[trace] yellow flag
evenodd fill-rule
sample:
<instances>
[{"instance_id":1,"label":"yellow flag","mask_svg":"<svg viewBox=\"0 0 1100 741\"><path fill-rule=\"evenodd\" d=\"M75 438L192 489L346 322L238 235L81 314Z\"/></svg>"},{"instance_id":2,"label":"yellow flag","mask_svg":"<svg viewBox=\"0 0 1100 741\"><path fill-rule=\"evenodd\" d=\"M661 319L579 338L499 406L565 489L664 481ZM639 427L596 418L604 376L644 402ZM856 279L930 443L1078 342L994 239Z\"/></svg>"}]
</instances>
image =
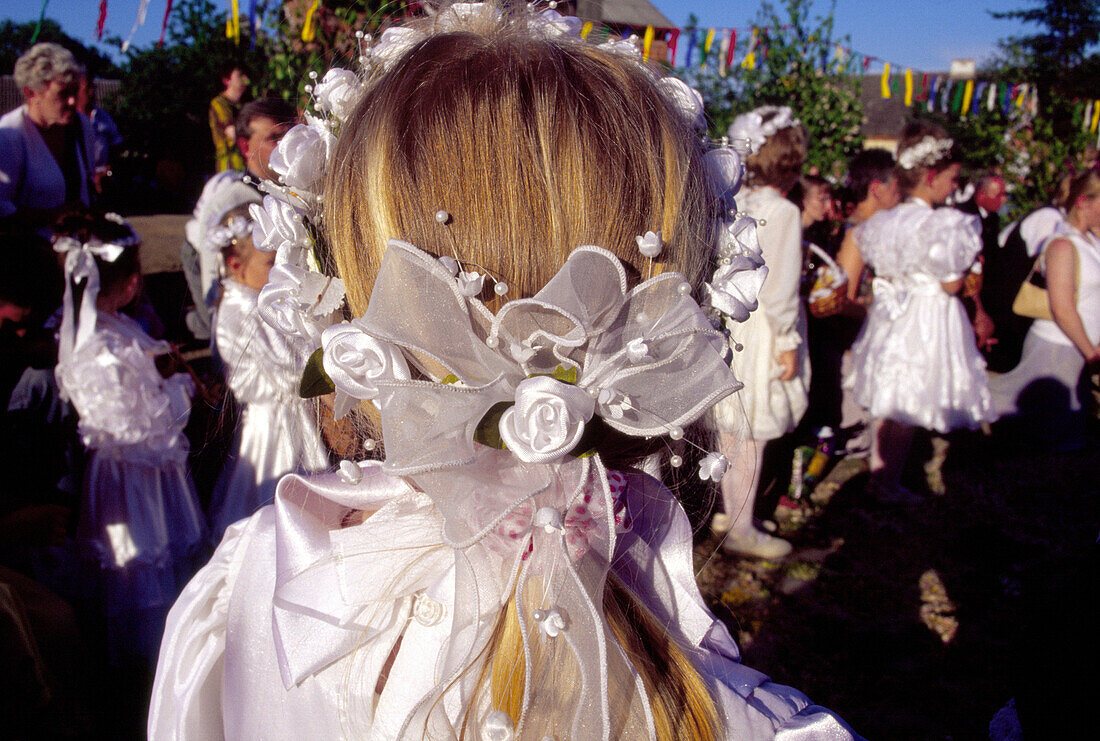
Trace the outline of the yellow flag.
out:
<instances>
[{"instance_id":1,"label":"yellow flag","mask_svg":"<svg viewBox=\"0 0 1100 741\"><path fill-rule=\"evenodd\" d=\"M1100 101L1097 101L1093 107L1093 112L1090 130L1091 133L1095 133L1100 125Z\"/></svg>"},{"instance_id":2,"label":"yellow flag","mask_svg":"<svg viewBox=\"0 0 1100 741\"><path fill-rule=\"evenodd\" d=\"M650 25L646 29L643 40L643 60L648 61L653 40L655 35L655 31L654 27Z\"/></svg>"},{"instance_id":3,"label":"yellow flag","mask_svg":"<svg viewBox=\"0 0 1100 741\"><path fill-rule=\"evenodd\" d=\"M321 0L315 0L307 11L303 27L301 37L303 41L310 42L314 40L316 33L315 15L319 8Z\"/></svg>"},{"instance_id":4,"label":"yellow flag","mask_svg":"<svg viewBox=\"0 0 1100 741\"><path fill-rule=\"evenodd\" d=\"M586 40L587 37L590 33L593 28L593 22L587 20L583 25L580 35L582 39Z\"/></svg>"},{"instance_id":5,"label":"yellow flag","mask_svg":"<svg viewBox=\"0 0 1100 741\"><path fill-rule=\"evenodd\" d=\"M883 71L880 80L881 96L883 99L887 99L891 98L891 94L889 86L890 66L889 62L885 62Z\"/></svg>"},{"instance_id":6,"label":"yellow flag","mask_svg":"<svg viewBox=\"0 0 1100 741\"><path fill-rule=\"evenodd\" d=\"M756 61L755 56L755 49L757 45L758 33L757 29L753 28L746 55L741 65L743 69L754 70Z\"/></svg>"},{"instance_id":7,"label":"yellow flag","mask_svg":"<svg viewBox=\"0 0 1100 741\"><path fill-rule=\"evenodd\" d=\"M701 62L700 67L705 69L707 58L713 45L715 33L715 29L711 28L707 32L703 46L703 52L701 56Z\"/></svg>"},{"instance_id":8,"label":"yellow flag","mask_svg":"<svg viewBox=\"0 0 1100 741\"><path fill-rule=\"evenodd\" d=\"M960 111L964 116L969 111L974 89L974 80L967 80L964 88L963 99Z\"/></svg>"},{"instance_id":9,"label":"yellow flag","mask_svg":"<svg viewBox=\"0 0 1100 741\"><path fill-rule=\"evenodd\" d=\"M914 86L912 70L907 68L905 71L905 95L904 102L907 107L912 106L913 100L913 88Z\"/></svg>"}]
</instances>

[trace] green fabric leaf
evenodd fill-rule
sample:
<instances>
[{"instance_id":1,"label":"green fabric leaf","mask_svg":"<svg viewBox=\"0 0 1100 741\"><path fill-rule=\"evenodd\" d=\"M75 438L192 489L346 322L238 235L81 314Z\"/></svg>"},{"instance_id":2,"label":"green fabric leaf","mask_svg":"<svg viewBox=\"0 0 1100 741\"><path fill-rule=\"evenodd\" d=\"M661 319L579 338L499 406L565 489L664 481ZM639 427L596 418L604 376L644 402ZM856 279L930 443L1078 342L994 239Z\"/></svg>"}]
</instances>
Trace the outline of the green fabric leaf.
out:
<instances>
[{"instance_id":1,"label":"green fabric leaf","mask_svg":"<svg viewBox=\"0 0 1100 741\"><path fill-rule=\"evenodd\" d=\"M336 390L332 381L325 371L322 364L323 348L318 348L310 356L306 363L299 386L299 396L303 398L312 398L331 393Z\"/></svg>"}]
</instances>

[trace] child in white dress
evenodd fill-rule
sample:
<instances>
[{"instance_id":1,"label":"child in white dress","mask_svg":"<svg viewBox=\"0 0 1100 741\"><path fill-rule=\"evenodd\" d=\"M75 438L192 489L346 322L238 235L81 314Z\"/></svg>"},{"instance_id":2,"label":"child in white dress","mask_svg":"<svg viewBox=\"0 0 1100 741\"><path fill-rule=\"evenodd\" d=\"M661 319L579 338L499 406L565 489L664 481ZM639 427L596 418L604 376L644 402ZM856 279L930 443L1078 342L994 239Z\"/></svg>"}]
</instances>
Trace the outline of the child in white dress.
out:
<instances>
[{"instance_id":1,"label":"child in white dress","mask_svg":"<svg viewBox=\"0 0 1100 741\"><path fill-rule=\"evenodd\" d=\"M249 515L272 500L278 480L286 473L324 470L330 462L309 402L298 395L301 367L285 336L261 320L256 303L260 291L267 283L276 253L258 251L253 245L247 210L237 209L226 215L221 228L212 230L210 249L220 251L227 275L222 280L222 295L215 314L214 335L217 351L225 365L229 389L241 407L240 420L226 465L216 484L210 506L211 536L217 541L230 524Z\"/></svg>"},{"instance_id":2,"label":"child in white dress","mask_svg":"<svg viewBox=\"0 0 1100 741\"><path fill-rule=\"evenodd\" d=\"M349 398L367 415L377 406L385 461L341 462L339 474L283 477L273 504L229 529L213 560L190 585L169 619L150 711L150 739L282 738L639 740L850 739L851 731L832 714L738 663L737 650L724 626L708 611L693 580L690 524L672 494L658 481L631 469L737 386L723 357L724 343L691 294L717 241L717 191L704 171L704 146L679 104L631 48L601 49L569 34L580 22L510 4L507 16L490 5L456 4L420 26L393 28L370 53L366 75L332 70L318 84L318 106L340 121L328 162L317 121L290 130L274 154L299 194L316 185L324 165L324 227L355 319L320 331L324 370L335 386L339 408ZM262 315L276 309L288 329L309 337L324 276L299 264L267 285L259 300ZM316 203L303 202L307 214L276 215L279 235L318 216Z\"/></svg>"},{"instance_id":3,"label":"child in white dress","mask_svg":"<svg viewBox=\"0 0 1100 741\"><path fill-rule=\"evenodd\" d=\"M188 443L183 434L195 386L169 344L150 338L135 320L120 311L140 294L141 282L137 236L120 218L68 217L58 225L54 248L66 254L66 285L56 373L61 393L70 400L79 416L79 433L90 455L85 472L76 540L83 554L98 570L97 592L107 620L109 650L114 661L126 654L154 658L165 614L194 567L190 561L205 541L205 526L188 468Z\"/></svg>"},{"instance_id":4,"label":"child in white dress","mask_svg":"<svg viewBox=\"0 0 1100 741\"><path fill-rule=\"evenodd\" d=\"M944 433L958 428L972 428L992 419L985 365L961 301L956 297L982 249L978 219L951 208L934 209L954 191L960 167L953 143L940 128L916 123L906 129L898 149L899 180L908 197L902 204L872 216L855 234L863 260L874 272L873 301L866 321L853 347L851 376L845 381L859 404L867 409L873 421L871 464L872 483L885 500L912 501L914 496L899 485L915 427Z\"/></svg>"},{"instance_id":5,"label":"child in white dress","mask_svg":"<svg viewBox=\"0 0 1100 741\"><path fill-rule=\"evenodd\" d=\"M719 432L719 446L731 465L720 481L725 517L716 517L716 531L729 527L722 548L734 553L780 559L792 550L789 542L757 530L753 522L753 510L760 482L765 444L794 430L807 408L810 370L806 343L806 320L799 292L803 256L801 219L798 207L784 197L798 180L806 154L806 132L788 108L765 107L738 117L730 128L730 139L750 139L753 152L747 160L750 186L738 201L739 208L762 222L756 231L768 273L758 297L759 308L741 325L729 320L732 371L746 386L714 406L713 421Z\"/></svg>"}]
</instances>

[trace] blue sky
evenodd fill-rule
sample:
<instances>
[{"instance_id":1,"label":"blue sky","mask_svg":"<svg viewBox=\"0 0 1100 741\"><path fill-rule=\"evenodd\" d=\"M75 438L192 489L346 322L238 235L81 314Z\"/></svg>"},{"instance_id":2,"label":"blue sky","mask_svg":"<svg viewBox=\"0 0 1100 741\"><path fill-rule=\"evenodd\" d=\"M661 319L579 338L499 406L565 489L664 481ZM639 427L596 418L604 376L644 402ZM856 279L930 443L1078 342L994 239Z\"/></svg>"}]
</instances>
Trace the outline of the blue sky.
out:
<instances>
[{"instance_id":1,"label":"blue sky","mask_svg":"<svg viewBox=\"0 0 1100 741\"><path fill-rule=\"evenodd\" d=\"M857 52L889 61L893 64L929 71L945 70L953 58L973 58L980 63L994 53L997 39L1028 31L1014 22L993 20L986 10L1001 11L1028 7L1028 0L837 0L835 14L837 34L850 36L850 46ZM748 27L755 19L758 1L704 0L655 0L654 4L675 24L686 25L690 13L695 13L702 27ZM99 0L49 0L47 15L59 22L67 33L87 43L93 42ZM106 34L126 38L134 22L140 0L109 0ZM167 0L151 0L145 23L134 37L134 45L146 46L156 42ZM4 0L0 17L20 22L37 19L41 0ZM815 0L815 10L826 13L829 8L828 0ZM238 0L243 11L248 7L249 0ZM214 0L217 5L228 5L227 0Z\"/></svg>"}]
</instances>

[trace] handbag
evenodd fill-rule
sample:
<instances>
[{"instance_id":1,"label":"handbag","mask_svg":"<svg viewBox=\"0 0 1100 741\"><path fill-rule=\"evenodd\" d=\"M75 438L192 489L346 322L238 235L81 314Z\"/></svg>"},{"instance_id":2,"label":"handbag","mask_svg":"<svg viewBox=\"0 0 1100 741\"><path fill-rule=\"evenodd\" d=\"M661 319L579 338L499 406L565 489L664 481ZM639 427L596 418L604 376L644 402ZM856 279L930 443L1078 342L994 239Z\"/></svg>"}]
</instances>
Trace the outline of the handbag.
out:
<instances>
[{"instance_id":1,"label":"handbag","mask_svg":"<svg viewBox=\"0 0 1100 741\"><path fill-rule=\"evenodd\" d=\"M1026 318L1037 319L1053 320L1047 288L1046 279L1041 270L1042 264L1043 252L1036 259L1027 277L1021 285L1012 305L1012 313ZM1075 304L1080 280L1080 265L1075 245L1073 254L1074 268L1074 300Z\"/></svg>"}]
</instances>

